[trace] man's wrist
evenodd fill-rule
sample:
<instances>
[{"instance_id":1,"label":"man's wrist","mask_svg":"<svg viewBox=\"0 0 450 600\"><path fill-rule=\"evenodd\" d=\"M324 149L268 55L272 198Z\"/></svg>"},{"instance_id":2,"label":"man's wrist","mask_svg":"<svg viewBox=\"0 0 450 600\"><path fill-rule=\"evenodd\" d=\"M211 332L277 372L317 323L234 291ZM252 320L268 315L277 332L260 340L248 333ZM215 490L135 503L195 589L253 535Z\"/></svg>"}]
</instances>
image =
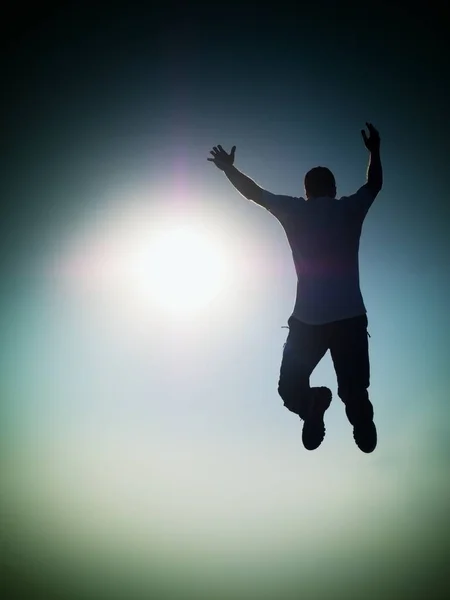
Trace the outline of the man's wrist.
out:
<instances>
[{"instance_id":1,"label":"man's wrist","mask_svg":"<svg viewBox=\"0 0 450 600\"><path fill-rule=\"evenodd\" d=\"M224 173L227 174L235 170L235 166L233 165L226 165L223 169Z\"/></svg>"}]
</instances>

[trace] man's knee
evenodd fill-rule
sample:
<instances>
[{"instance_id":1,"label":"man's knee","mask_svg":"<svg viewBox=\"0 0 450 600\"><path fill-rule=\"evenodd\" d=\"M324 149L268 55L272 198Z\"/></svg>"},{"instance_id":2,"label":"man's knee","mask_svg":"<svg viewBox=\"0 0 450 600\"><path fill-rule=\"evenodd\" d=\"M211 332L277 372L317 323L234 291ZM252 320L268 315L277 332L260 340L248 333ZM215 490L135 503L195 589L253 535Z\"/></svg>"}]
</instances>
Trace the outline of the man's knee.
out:
<instances>
[{"instance_id":1,"label":"man's knee","mask_svg":"<svg viewBox=\"0 0 450 600\"><path fill-rule=\"evenodd\" d=\"M303 378L298 376L294 377L285 376L281 375L278 384L278 394L282 399L285 407L289 410L301 416L303 411L302 409L308 401L310 393L309 382L309 378Z\"/></svg>"},{"instance_id":2,"label":"man's knee","mask_svg":"<svg viewBox=\"0 0 450 600\"><path fill-rule=\"evenodd\" d=\"M278 385L278 392L283 401L286 408L295 413L301 416L304 412L303 408L308 402L310 394L310 390L309 381L312 369L304 360L302 356L297 352L294 346L286 343L280 368L280 373Z\"/></svg>"},{"instance_id":3,"label":"man's knee","mask_svg":"<svg viewBox=\"0 0 450 600\"><path fill-rule=\"evenodd\" d=\"M345 386L338 386L338 395L345 404L351 404L357 402L363 402L368 401L369 397L367 388L360 386L356 386L349 385Z\"/></svg>"}]
</instances>

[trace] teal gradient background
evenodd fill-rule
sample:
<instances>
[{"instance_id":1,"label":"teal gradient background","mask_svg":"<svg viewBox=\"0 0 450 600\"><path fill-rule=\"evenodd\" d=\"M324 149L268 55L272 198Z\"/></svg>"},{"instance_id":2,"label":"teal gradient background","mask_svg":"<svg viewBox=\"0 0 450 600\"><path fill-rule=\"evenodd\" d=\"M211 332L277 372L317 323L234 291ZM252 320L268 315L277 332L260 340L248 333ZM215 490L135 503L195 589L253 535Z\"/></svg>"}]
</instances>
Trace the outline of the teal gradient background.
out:
<instances>
[{"instance_id":1,"label":"teal gradient background","mask_svg":"<svg viewBox=\"0 0 450 600\"><path fill-rule=\"evenodd\" d=\"M252 8L164 9L112 9L107 13L71 8L12 17L3 68L5 88L1 258L1 446L2 576L6 598L76 598L235 599L446 598L448 586L450 479L448 340L449 336L448 135L445 13L406 11L396 5L339 9L319 4L296 13L274 13ZM320 449L310 454L301 447L301 422L283 407L276 388L287 320L293 307L296 279L284 230L269 213L240 197L206 159L212 145L237 146L236 165L270 191L301 196L304 172L320 163L335 172L339 195L352 193L364 182L368 156L358 133L368 119L381 130L385 183L364 224L360 256L362 290L368 310L372 377L370 391L379 432L379 446L372 455L363 455L356 447L339 398L330 356L326 356L312 376L312 384L330 386L335 397L327 415L327 435ZM203 311L181 320L146 302L124 276L135 240L180 223L208 230L227 255L231 272L226 290Z\"/></svg>"}]
</instances>

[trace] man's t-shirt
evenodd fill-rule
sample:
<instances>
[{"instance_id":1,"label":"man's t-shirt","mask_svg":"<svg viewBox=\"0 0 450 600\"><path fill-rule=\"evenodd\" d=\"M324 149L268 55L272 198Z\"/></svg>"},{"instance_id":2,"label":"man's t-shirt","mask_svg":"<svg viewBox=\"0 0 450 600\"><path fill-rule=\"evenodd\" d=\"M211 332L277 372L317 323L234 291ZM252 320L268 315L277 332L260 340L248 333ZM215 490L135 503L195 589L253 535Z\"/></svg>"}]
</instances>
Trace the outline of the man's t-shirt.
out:
<instances>
[{"instance_id":1,"label":"man's t-shirt","mask_svg":"<svg viewBox=\"0 0 450 600\"><path fill-rule=\"evenodd\" d=\"M279 220L285 230L292 252L298 281L296 299L293 316L299 320L309 324L324 324L365 314L366 310L360 289L358 252L361 230L364 219L376 195L367 186L363 186L353 195L339 199L323 197L310 200L273 194L264 190L261 204Z\"/></svg>"}]
</instances>

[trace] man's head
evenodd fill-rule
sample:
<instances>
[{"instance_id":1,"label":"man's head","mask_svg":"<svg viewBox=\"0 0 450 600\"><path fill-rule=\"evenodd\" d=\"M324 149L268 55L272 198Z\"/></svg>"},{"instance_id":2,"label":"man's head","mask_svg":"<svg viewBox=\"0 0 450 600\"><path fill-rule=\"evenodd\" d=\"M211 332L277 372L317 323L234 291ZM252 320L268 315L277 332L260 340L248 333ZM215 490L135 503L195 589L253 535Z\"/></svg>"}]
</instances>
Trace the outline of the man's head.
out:
<instances>
[{"instance_id":1,"label":"man's head","mask_svg":"<svg viewBox=\"0 0 450 600\"><path fill-rule=\"evenodd\" d=\"M304 179L304 184L306 197L309 201L314 198L326 196L335 198L336 194L336 182L333 173L328 168L319 166L307 172Z\"/></svg>"}]
</instances>

